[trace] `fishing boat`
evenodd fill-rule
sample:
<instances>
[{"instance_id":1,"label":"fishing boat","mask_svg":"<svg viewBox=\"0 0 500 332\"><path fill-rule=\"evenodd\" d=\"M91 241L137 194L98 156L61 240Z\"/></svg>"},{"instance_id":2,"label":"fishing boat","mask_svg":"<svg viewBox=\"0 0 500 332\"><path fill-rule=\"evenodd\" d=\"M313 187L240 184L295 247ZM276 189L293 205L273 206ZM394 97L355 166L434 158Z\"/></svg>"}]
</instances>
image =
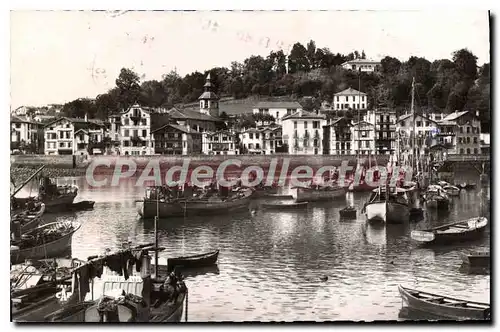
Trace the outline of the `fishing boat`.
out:
<instances>
[{"instance_id":1,"label":"fishing boat","mask_svg":"<svg viewBox=\"0 0 500 332\"><path fill-rule=\"evenodd\" d=\"M296 202L308 202L330 200L345 197L346 189L337 185L331 185L329 186L318 186L313 188L309 187L296 187Z\"/></svg>"},{"instance_id":2,"label":"fishing boat","mask_svg":"<svg viewBox=\"0 0 500 332\"><path fill-rule=\"evenodd\" d=\"M85 201L80 201L67 206L66 209L70 211L78 211L89 210L93 209L95 202L96 201L91 201L87 200Z\"/></svg>"},{"instance_id":3,"label":"fishing boat","mask_svg":"<svg viewBox=\"0 0 500 332\"><path fill-rule=\"evenodd\" d=\"M183 214L199 215L224 213L248 207L252 196L252 190L248 188L246 189L242 189L236 192L233 192L231 196L226 197L222 197L218 195L207 197L209 198L202 198L186 199L179 202L179 203L183 209Z\"/></svg>"},{"instance_id":4,"label":"fishing boat","mask_svg":"<svg viewBox=\"0 0 500 332\"><path fill-rule=\"evenodd\" d=\"M424 199L427 207L440 210L449 210L451 205L451 201L449 197L441 186L437 185L429 185L425 194Z\"/></svg>"},{"instance_id":5,"label":"fishing boat","mask_svg":"<svg viewBox=\"0 0 500 332\"><path fill-rule=\"evenodd\" d=\"M56 308L60 308L60 302L57 294L63 289L68 289L71 285L71 269L75 268L81 261L77 259L58 259L56 263L52 260L31 261L27 264L15 265L11 271L11 319L16 322L25 321L35 321L40 322L44 320L44 316L51 312Z\"/></svg>"},{"instance_id":6,"label":"fishing boat","mask_svg":"<svg viewBox=\"0 0 500 332\"><path fill-rule=\"evenodd\" d=\"M156 186L154 187L150 187L146 189L144 198L138 206L138 212L141 217L147 219L153 218L157 216L160 218L183 216L184 212L183 206L179 202L183 199L169 196L163 187Z\"/></svg>"},{"instance_id":7,"label":"fishing boat","mask_svg":"<svg viewBox=\"0 0 500 332\"><path fill-rule=\"evenodd\" d=\"M166 278L160 278L156 268L154 278L152 278L149 251L155 251L155 259L157 263L157 252L164 249L152 244L146 244L95 257L89 257L88 261L73 270L72 294L62 308L45 316L45 321L59 322L179 322L182 316L184 303L187 302L187 288L179 274L173 272ZM93 279L99 266L117 272L126 271L129 267L133 270L140 270L140 276L124 274L120 277L107 274L102 275L102 289L97 300L93 301ZM91 296L89 301L86 296L89 291Z\"/></svg>"},{"instance_id":8,"label":"fishing boat","mask_svg":"<svg viewBox=\"0 0 500 332\"><path fill-rule=\"evenodd\" d=\"M463 254L462 257L463 263L471 267L489 267L491 262L490 253L489 251L475 251L467 254Z\"/></svg>"},{"instance_id":9,"label":"fishing boat","mask_svg":"<svg viewBox=\"0 0 500 332\"><path fill-rule=\"evenodd\" d=\"M252 198L257 199L264 198L268 197L272 195L276 195L278 191L278 187L268 186L259 186L261 187L256 187L250 188L253 190L252 197Z\"/></svg>"},{"instance_id":10,"label":"fishing boat","mask_svg":"<svg viewBox=\"0 0 500 332\"><path fill-rule=\"evenodd\" d=\"M340 217L340 218L345 219L356 219L357 217L357 213L356 209L352 206L347 206L339 211Z\"/></svg>"},{"instance_id":11,"label":"fishing boat","mask_svg":"<svg viewBox=\"0 0 500 332\"><path fill-rule=\"evenodd\" d=\"M73 185L58 185L53 182L49 177L43 177L40 181L40 185L38 191L38 199L43 202L46 206L47 212L55 212L62 208L68 205L72 204L78 193L78 187Z\"/></svg>"},{"instance_id":12,"label":"fishing boat","mask_svg":"<svg viewBox=\"0 0 500 332\"><path fill-rule=\"evenodd\" d=\"M22 212L16 214L11 217L11 222L15 223L18 222L21 228L21 233L24 233L39 226L40 222L42 221L41 217L45 211L45 204L39 202L34 204L32 208L28 208Z\"/></svg>"},{"instance_id":13,"label":"fishing boat","mask_svg":"<svg viewBox=\"0 0 500 332\"><path fill-rule=\"evenodd\" d=\"M487 217L476 217L470 219L444 225L424 230L415 230L411 232L411 238L415 241L422 244L447 244L457 242L461 242L473 240L479 238L483 233L488 223Z\"/></svg>"},{"instance_id":14,"label":"fishing boat","mask_svg":"<svg viewBox=\"0 0 500 332\"><path fill-rule=\"evenodd\" d=\"M405 190L400 188L395 187L391 188L387 187L380 187L377 189L373 190L371 195L363 210L369 222L380 222L388 224L400 224L409 221L409 215L408 198Z\"/></svg>"},{"instance_id":15,"label":"fishing boat","mask_svg":"<svg viewBox=\"0 0 500 332\"><path fill-rule=\"evenodd\" d=\"M280 202L262 203L261 206L266 209L278 209L278 210L295 209L305 208L308 206L308 202L307 202L283 201L285 202Z\"/></svg>"},{"instance_id":16,"label":"fishing boat","mask_svg":"<svg viewBox=\"0 0 500 332\"><path fill-rule=\"evenodd\" d=\"M168 258L167 260L168 272L172 271L176 267L191 268L195 268L214 265L217 264L218 254L219 256L219 250L211 252L202 254L173 258Z\"/></svg>"},{"instance_id":17,"label":"fishing boat","mask_svg":"<svg viewBox=\"0 0 500 332\"><path fill-rule=\"evenodd\" d=\"M458 187L451 185L446 185L442 187L445 192L446 192L448 196L460 196L460 190Z\"/></svg>"},{"instance_id":18,"label":"fishing boat","mask_svg":"<svg viewBox=\"0 0 500 332\"><path fill-rule=\"evenodd\" d=\"M20 263L28 259L34 260L57 257L71 248L72 238L73 234L80 228L81 224L67 221L51 223L38 227L23 234L15 234L14 238L11 242L10 256L12 264Z\"/></svg>"},{"instance_id":19,"label":"fishing boat","mask_svg":"<svg viewBox=\"0 0 500 332\"><path fill-rule=\"evenodd\" d=\"M398 289L403 301L411 308L424 312L430 313L437 316L450 319L463 320L491 320L491 312L490 305L486 303L482 303L459 299L453 298L448 296L435 294L412 289L399 285Z\"/></svg>"}]
</instances>

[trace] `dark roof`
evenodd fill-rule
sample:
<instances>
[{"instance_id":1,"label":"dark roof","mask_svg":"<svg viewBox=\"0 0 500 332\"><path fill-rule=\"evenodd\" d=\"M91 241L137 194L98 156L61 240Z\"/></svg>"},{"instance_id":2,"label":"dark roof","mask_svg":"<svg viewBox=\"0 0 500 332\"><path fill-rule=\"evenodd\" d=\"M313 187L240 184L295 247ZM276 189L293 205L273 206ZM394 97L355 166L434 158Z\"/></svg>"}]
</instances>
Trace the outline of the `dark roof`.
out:
<instances>
[{"instance_id":1,"label":"dark roof","mask_svg":"<svg viewBox=\"0 0 500 332\"><path fill-rule=\"evenodd\" d=\"M306 111L304 110L300 110L290 115L284 116L282 119L282 121L288 119L300 118L315 119L324 119L326 118L324 115Z\"/></svg>"},{"instance_id":2,"label":"dark roof","mask_svg":"<svg viewBox=\"0 0 500 332\"><path fill-rule=\"evenodd\" d=\"M27 123L31 124L40 125L40 123L38 122L33 121L22 118L18 116L11 116L10 121L12 123Z\"/></svg>"},{"instance_id":3,"label":"dark roof","mask_svg":"<svg viewBox=\"0 0 500 332\"><path fill-rule=\"evenodd\" d=\"M162 126L152 131L153 133L161 130L167 128L165 127L170 127L176 129L185 133L196 134L201 134L201 133L193 129L188 128L188 127L177 124L170 123Z\"/></svg>"},{"instance_id":4,"label":"dark roof","mask_svg":"<svg viewBox=\"0 0 500 332\"><path fill-rule=\"evenodd\" d=\"M87 120L79 118L60 117L60 118L55 119L55 120L44 125L46 127L58 122L62 120L66 120L72 123L73 123L74 127L75 127L75 131L82 128L97 127L101 127L105 126L104 122L102 120L92 119Z\"/></svg>"},{"instance_id":5,"label":"dark roof","mask_svg":"<svg viewBox=\"0 0 500 332\"><path fill-rule=\"evenodd\" d=\"M175 108L173 108L167 112L169 116L173 119L179 119L181 120L188 119L206 121L218 122L222 122L223 121L219 118L213 117L209 115L201 113L198 111L187 109L179 110Z\"/></svg>"},{"instance_id":6,"label":"dark roof","mask_svg":"<svg viewBox=\"0 0 500 332\"><path fill-rule=\"evenodd\" d=\"M396 122L397 123L404 121L409 118L412 117L412 114L404 114L406 115L402 115ZM431 119L419 113L415 113L415 117L420 117L427 120L432 122L437 123L437 121Z\"/></svg>"}]
</instances>

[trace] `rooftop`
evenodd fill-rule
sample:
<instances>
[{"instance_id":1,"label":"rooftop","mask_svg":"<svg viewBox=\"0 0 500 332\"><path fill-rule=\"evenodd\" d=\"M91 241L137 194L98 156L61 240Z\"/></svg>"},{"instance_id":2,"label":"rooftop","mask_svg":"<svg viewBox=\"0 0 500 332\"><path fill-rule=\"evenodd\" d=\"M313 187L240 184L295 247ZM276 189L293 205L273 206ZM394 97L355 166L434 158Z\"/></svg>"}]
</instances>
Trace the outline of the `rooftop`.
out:
<instances>
[{"instance_id":1,"label":"rooftop","mask_svg":"<svg viewBox=\"0 0 500 332\"><path fill-rule=\"evenodd\" d=\"M378 64L382 63L379 61L368 59L353 59L355 60L350 60L343 63L342 65L347 64Z\"/></svg>"},{"instance_id":2,"label":"rooftop","mask_svg":"<svg viewBox=\"0 0 500 332\"><path fill-rule=\"evenodd\" d=\"M348 95L346 96L353 95L360 95L365 96L366 94L366 93L353 89L350 86L349 88L335 94L333 95L338 96L343 96Z\"/></svg>"},{"instance_id":3,"label":"rooftop","mask_svg":"<svg viewBox=\"0 0 500 332\"><path fill-rule=\"evenodd\" d=\"M300 118L313 119L324 119L326 118L324 115L306 111L305 110L301 110L289 115L288 115L282 118L282 121L290 119Z\"/></svg>"}]
</instances>

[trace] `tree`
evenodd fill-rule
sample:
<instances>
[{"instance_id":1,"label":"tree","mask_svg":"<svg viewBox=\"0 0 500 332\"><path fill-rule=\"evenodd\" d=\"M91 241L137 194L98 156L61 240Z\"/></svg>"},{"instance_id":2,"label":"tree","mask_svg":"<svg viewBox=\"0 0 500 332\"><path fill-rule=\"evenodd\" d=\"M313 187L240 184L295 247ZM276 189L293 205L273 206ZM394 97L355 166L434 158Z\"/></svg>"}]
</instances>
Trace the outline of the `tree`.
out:
<instances>
[{"instance_id":1,"label":"tree","mask_svg":"<svg viewBox=\"0 0 500 332\"><path fill-rule=\"evenodd\" d=\"M310 65L309 61L307 57L307 51L305 47L299 43L293 44L293 46L289 56L288 57L288 70L291 74L302 71L303 72L308 72L310 69Z\"/></svg>"},{"instance_id":2,"label":"tree","mask_svg":"<svg viewBox=\"0 0 500 332\"><path fill-rule=\"evenodd\" d=\"M476 79L477 75L477 57L471 52L467 49L461 49L454 52L453 55L453 60L460 75L462 80L472 81Z\"/></svg>"},{"instance_id":3,"label":"tree","mask_svg":"<svg viewBox=\"0 0 500 332\"><path fill-rule=\"evenodd\" d=\"M387 56L381 60L381 71L383 75L387 77L396 75L399 71L401 66L401 62L397 59L393 57Z\"/></svg>"},{"instance_id":4,"label":"tree","mask_svg":"<svg viewBox=\"0 0 500 332\"><path fill-rule=\"evenodd\" d=\"M310 66L310 69L314 69L317 67L316 56L316 46L314 41L312 40L311 39L307 45L307 58L309 62Z\"/></svg>"},{"instance_id":5,"label":"tree","mask_svg":"<svg viewBox=\"0 0 500 332\"><path fill-rule=\"evenodd\" d=\"M115 82L119 92L119 105L121 109L126 109L136 102L137 102L140 94L140 78L135 72L130 69L122 68L118 77Z\"/></svg>"},{"instance_id":6,"label":"tree","mask_svg":"<svg viewBox=\"0 0 500 332\"><path fill-rule=\"evenodd\" d=\"M366 59L366 55L364 50L362 50L361 59Z\"/></svg>"}]
</instances>

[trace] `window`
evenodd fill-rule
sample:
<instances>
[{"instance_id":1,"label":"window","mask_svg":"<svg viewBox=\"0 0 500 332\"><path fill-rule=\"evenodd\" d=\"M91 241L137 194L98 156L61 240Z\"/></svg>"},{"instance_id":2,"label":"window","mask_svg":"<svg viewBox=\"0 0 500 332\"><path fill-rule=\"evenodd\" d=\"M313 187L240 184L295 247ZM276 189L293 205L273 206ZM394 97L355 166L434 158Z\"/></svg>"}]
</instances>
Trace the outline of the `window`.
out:
<instances>
[{"instance_id":1,"label":"window","mask_svg":"<svg viewBox=\"0 0 500 332\"><path fill-rule=\"evenodd\" d=\"M253 139L253 133L250 133L249 136L250 139Z\"/></svg>"},{"instance_id":2,"label":"window","mask_svg":"<svg viewBox=\"0 0 500 332\"><path fill-rule=\"evenodd\" d=\"M129 130L127 129L124 130L124 135L125 137L129 137Z\"/></svg>"},{"instance_id":3,"label":"window","mask_svg":"<svg viewBox=\"0 0 500 332\"><path fill-rule=\"evenodd\" d=\"M426 127L429 127L430 125L429 121L426 121Z\"/></svg>"},{"instance_id":4,"label":"window","mask_svg":"<svg viewBox=\"0 0 500 332\"><path fill-rule=\"evenodd\" d=\"M467 148L467 154L470 154L471 151L470 148Z\"/></svg>"},{"instance_id":5,"label":"window","mask_svg":"<svg viewBox=\"0 0 500 332\"><path fill-rule=\"evenodd\" d=\"M365 104L363 102L362 106L363 110L365 108Z\"/></svg>"},{"instance_id":6,"label":"window","mask_svg":"<svg viewBox=\"0 0 500 332\"><path fill-rule=\"evenodd\" d=\"M142 130L142 137L147 137L147 130Z\"/></svg>"},{"instance_id":7,"label":"window","mask_svg":"<svg viewBox=\"0 0 500 332\"><path fill-rule=\"evenodd\" d=\"M147 119L143 118L142 120L141 118L141 123L143 126L147 125Z\"/></svg>"},{"instance_id":8,"label":"window","mask_svg":"<svg viewBox=\"0 0 500 332\"><path fill-rule=\"evenodd\" d=\"M361 99L361 101L365 101L365 96L362 96Z\"/></svg>"},{"instance_id":9,"label":"window","mask_svg":"<svg viewBox=\"0 0 500 332\"><path fill-rule=\"evenodd\" d=\"M297 129L297 121L294 121L294 129Z\"/></svg>"},{"instance_id":10,"label":"window","mask_svg":"<svg viewBox=\"0 0 500 332\"><path fill-rule=\"evenodd\" d=\"M461 128L459 129L460 133L463 133L463 127L459 127Z\"/></svg>"},{"instance_id":11,"label":"window","mask_svg":"<svg viewBox=\"0 0 500 332\"><path fill-rule=\"evenodd\" d=\"M470 128L471 127L467 126L466 131L469 135L470 132Z\"/></svg>"},{"instance_id":12,"label":"window","mask_svg":"<svg viewBox=\"0 0 500 332\"><path fill-rule=\"evenodd\" d=\"M361 131L361 137L367 137L367 131Z\"/></svg>"},{"instance_id":13,"label":"window","mask_svg":"<svg viewBox=\"0 0 500 332\"><path fill-rule=\"evenodd\" d=\"M256 143L256 149L260 149L260 144L258 143Z\"/></svg>"},{"instance_id":14,"label":"window","mask_svg":"<svg viewBox=\"0 0 500 332\"><path fill-rule=\"evenodd\" d=\"M346 102L350 101L349 100L349 96L346 96Z\"/></svg>"},{"instance_id":15,"label":"window","mask_svg":"<svg viewBox=\"0 0 500 332\"><path fill-rule=\"evenodd\" d=\"M304 121L304 129L307 129L308 127L308 122L306 121Z\"/></svg>"},{"instance_id":16,"label":"window","mask_svg":"<svg viewBox=\"0 0 500 332\"><path fill-rule=\"evenodd\" d=\"M343 111L344 107L344 104L341 104L341 108Z\"/></svg>"},{"instance_id":17,"label":"window","mask_svg":"<svg viewBox=\"0 0 500 332\"><path fill-rule=\"evenodd\" d=\"M405 127L406 126L406 122L404 121L402 121L401 124L402 127Z\"/></svg>"},{"instance_id":18,"label":"window","mask_svg":"<svg viewBox=\"0 0 500 332\"><path fill-rule=\"evenodd\" d=\"M287 109L287 115L291 115L291 109Z\"/></svg>"},{"instance_id":19,"label":"window","mask_svg":"<svg viewBox=\"0 0 500 332\"><path fill-rule=\"evenodd\" d=\"M367 139L367 141L365 141L365 147L368 148L370 147L370 143Z\"/></svg>"},{"instance_id":20,"label":"window","mask_svg":"<svg viewBox=\"0 0 500 332\"><path fill-rule=\"evenodd\" d=\"M421 121L417 121L416 123L417 127L421 127L422 126L422 122Z\"/></svg>"},{"instance_id":21,"label":"window","mask_svg":"<svg viewBox=\"0 0 500 332\"><path fill-rule=\"evenodd\" d=\"M458 138L458 143L461 144L463 143L463 138L461 137Z\"/></svg>"},{"instance_id":22,"label":"window","mask_svg":"<svg viewBox=\"0 0 500 332\"><path fill-rule=\"evenodd\" d=\"M478 154L478 149L476 148L474 148L474 154L478 155L476 154Z\"/></svg>"},{"instance_id":23,"label":"window","mask_svg":"<svg viewBox=\"0 0 500 332\"><path fill-rule=\"evenodd\" d=\"M339 96L337 96L337 102L339 102Z\"/></svg>"},{"instance_id":24,"label":"window","mask_svg":"<svg viewBox=\"0 0 500 332\"><path fill-rule=\"evenodd\" d=\"M259 139L259 135L257 132L255 135L256 140L257 139Z\"/></svg>"},{"instance_id":25,"label":"window","mask_svg":"<svg viewBox=\"0 0 500 332\"><path fill-rule=\"evenodd\" d=\"M277 111L276 114L276 119L279 119L279 111Z\"/></svg>"},{"instance_id":26,"label":"window","mask_svg":"<svg viewBox=\"0 0 500 332\"><path fill-rule=\"evenodd\" d=\"M478 143L478 141L477 137L474 137L473 139L473 143L476 144Z\"/></svg>"},{"instance_id":27,"label":"window","mask_svg":"<svg viewBox=\"0 0 500 332\"><path fill-rule=\"evenodd\" d=\"M227 136L223 136L222 139L222 141L228 141L228 137Z\"/></svg>"},{"instance_id":28,"label":"window","mask_svg":"<svg viewBox=\"0 0 500 332\"><path fill-rule=\"evenodd\" d=\"M470 137L468 137L466 138L467 144L470 144Z\"/></svg>"},{"instance_id":29,"label":"window","mask_svg":"<svg viewBox=\"0 0 500 332\"><path fill-rule=\"evenodd\" d=\"M313 127L314 129L318 129L319 127L319 121L313 121Z\"/></svg>"}]
</instances>

